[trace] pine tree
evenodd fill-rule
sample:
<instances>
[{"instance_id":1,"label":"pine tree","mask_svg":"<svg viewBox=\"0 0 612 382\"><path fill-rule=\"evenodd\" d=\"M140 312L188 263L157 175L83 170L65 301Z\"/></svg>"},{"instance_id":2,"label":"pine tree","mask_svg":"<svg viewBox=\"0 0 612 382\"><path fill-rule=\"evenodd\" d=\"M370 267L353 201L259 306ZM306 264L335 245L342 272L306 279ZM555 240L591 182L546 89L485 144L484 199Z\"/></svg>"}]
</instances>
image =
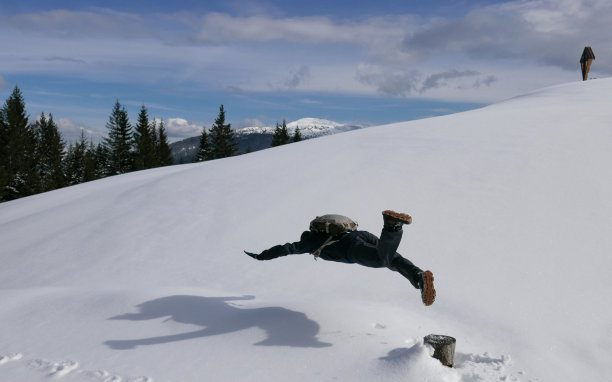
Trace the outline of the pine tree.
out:
<instances>
[{"instance_id":1,"label":"pine tree","mask_svg":"<svg viewBox=\"0 0 612 382\"><path fill-rule=\"evenodd\" d=\"M68 185L73 185L78 184L77 176L78 170L76 165L75 154L75 143L70 142L68 145L64 159L63 163L65 176L66 177L66 181Z\"/></svg>"},{"instance_id":2,"label":"pine tree","mask_svg":"<svg viewBox=\"0 0 612 382\"><path fill-rule=\"evenodd\" d=\"M157 130L157 121L155 118L150 122L150 126L151 138L154 150L153 155L153 160L154 166L152 167L157 167L161 166L160 161L158 156L159 138ZM162 123L163 125L163 121L159 121Z\"/></svg>"},{"instance_id":3,"label":"pine tree","mask_svg":"<svg viewBox=\"0 0 612 382\"><path fill-rule=\"evenodd\" d=\"M87 147L87 142L85 138L84 131L81 131L81 135L78 141L70 144L66 155L65 166L66 176L70 185L74 185L82 183L86 181L85 173L86 173L85 167Z\"/></svg>"},{"instance_id":4,"label":"pine tree","mask_svg":"<svg viewBox=\"0 0 612 382\"><path fill-rule=\"evenodd\" d=\"M238 145L235 139L235 136L230 124L225 124L225 112L224 107L222 104L217 118L211 128L210 133L211 150L212 154L211 159L216 159L228 157L235 155L238 150Z\"/></svg>"},{"instance_id":5,"label":"pine tree","mask_svg":"<svg viewBox=\"0 0 612 382\"><path fill-rule=\"evenodd\" d=\"M285 119L283 119L283 120L280 131L281 135L280 136L280 141L281 145L288 144L290 139Z\"/></svg>"},{"instance_id":6,"label":"pine tree","mask_svg":"<svg viewBox=\"0 0 612 382\"><path fill-rule=\"evenodd\" d=\"M133 169L133 153L132 149L133 141L133 134L131 125L129 122L127 112L117 100L106 125L108 132L108 137L104 139L104 143L108 151L108 171L109 175L113 175L127 173Z\"/></svg>"},{"instance_id":7,"label":"pine tree","mask_svg":"<svg viewBox=\"0 0 612 382\"><path fill-rule=\"evenodd\" d=\"M274 147L281 145L280 140L281 134L281 130L280 125L277 121L273 135L272 140L271 146Z\"/></svg>"},{"instance_id":8,"label":"pine tree","mask_svg":"<svg viewBox=\"0 0 612 382\"><path fill-rule=\"evenodd\" d=\"M199 142L199 147L193 162L199 162L206 161L212 159L212 154L209 139L209 135L205 127L203 127Z\"/></svg>"},{"instance_id":9,"label":"pine tree","mask_svg":"<svg viewBox=\"0 0 612 382\"><path fill-rule=\"evenodd\" d=\"M173 159L172 152L169 145L167 136L163 121L161 121L159 129L156 140L157 144L156 149L158 166L167 166L173 164Z\"/></svg>"},{"instance_id":10,"label":"pine tree","mask_svg":"<svg viewBox=\"0 0 612 382\"><path fill-rule=\"evenodd\" d=\"M300 131L299 126L296 126L296 128L295 132L293 136L293 142L298 142L303 140L303 138Z\"/></svg>"},{"instance_id":11,"label":"pine tree","mask_svg":"<svg viewBox=\"0 0 612 382\"><path fill-rule=\"evenodd\" d=\"M7 192L7 187L9 180L9 176L8 171L4 164L0 163L0 202L4 201L5 200L5 196Z\"/></svg>"},{"instance_id":12,"label":"pine tree","mask_svg":"<svg viewBox=\"0 0 612 382\"><path fill-rule=\"evenodd\" d=\"M10 176L9 171L8 161L9 155L9 132L6 121L4 121L5 117L4 106L0 111L0 202L7 200L5 197L8 193L7 187L9 183Z\"/></svg>"},{"instance_id":13,"label":"pine tree","mask_svg":"<svg viewBox=\"0 0 612 382\"><path fill-rule=\"evenodd\" d=\"M103 178L110 175L108 171L109 167L109 159L110 155L107 148L103 142L99 142L95 149L95 156L94 154L96 173L96 179Z\"/></svg>"},{"instance_id":14,"label":"pine tree","mask_svg":"<svg viewBox=\"0 0 612 382\"><path fill-rule=\"evenodd\" d=\"M83 160L83 181L86 182L94 180L101 178L100 177L97 165L96 150L92 140L90 140L89 144L86 148Z\"/></svg>"},{"instance_id":15,"label":"pine tree","mask_svg":"<svg viewBox=\"0 0 612 382\"><path fill-rule=\"evenodd\" d=\"M134 158L134 170L141 170L156 167L155 132L150 124L146 107L142 105L138 118L138 122L135 127L134 136L135 147Z\"/></svg>"},{"instance_id":16,"label":"pine tree","mask_svg":"<svg viewBox=\"0 0 612 382\"><path fill-rule=\"evenodd\" d=\"M40 191L40 183L36 163L36 156L37 137L34 126L29 126L25 108L25 102L20 89L16 86L11 95L0 110L0 200L10 200L34 194Z\"/></svg>"},{"instance_id":17,"label":"pine tree","mask_svg":"<svg viewBox=\"0 0 612 382\"><path fill-rule=\"evenodd\" d=\"M37 166L41 184L41 191L43 192L61 188L67 184L63 166L63 158L65 154L65 144L51 114L47 117L43 111L40 118L35 124L36 132L38 136L36 153L37 161Z\"/></svg>"},{"instance_id":18,"label":"pine tree","mask_svg":"<svg viewBox=\"0 0 612 382\"><path fill-rule=\"evenodd\" d=\"M282 125L276 124L275 131L273 136L272 145L273 147L283 145L288 143L290 138L288 132L285 119L283 119L283 121Z\"/></svg>"}]
</instances>

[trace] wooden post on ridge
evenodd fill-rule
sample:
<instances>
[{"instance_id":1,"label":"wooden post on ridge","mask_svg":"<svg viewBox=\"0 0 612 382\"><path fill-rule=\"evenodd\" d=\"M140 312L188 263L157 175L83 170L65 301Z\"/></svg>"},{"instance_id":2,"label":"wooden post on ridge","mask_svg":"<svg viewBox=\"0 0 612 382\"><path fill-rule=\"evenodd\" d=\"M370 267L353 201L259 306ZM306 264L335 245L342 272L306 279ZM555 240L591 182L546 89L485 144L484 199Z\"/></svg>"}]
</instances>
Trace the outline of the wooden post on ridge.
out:
<instances>
[{"instance_id":1,"label":"wooden post on ridge","mask_svg":"<svg viewBox=\"0 0 612 382\"><path fill-rule=\"evenodd\" d=\"M589 46L588 46L584 48L580 61L582 73L583 81L585 81L588 79L588 75L592 61L596 58L591 47Z\"/></svg>"}]
</instances>

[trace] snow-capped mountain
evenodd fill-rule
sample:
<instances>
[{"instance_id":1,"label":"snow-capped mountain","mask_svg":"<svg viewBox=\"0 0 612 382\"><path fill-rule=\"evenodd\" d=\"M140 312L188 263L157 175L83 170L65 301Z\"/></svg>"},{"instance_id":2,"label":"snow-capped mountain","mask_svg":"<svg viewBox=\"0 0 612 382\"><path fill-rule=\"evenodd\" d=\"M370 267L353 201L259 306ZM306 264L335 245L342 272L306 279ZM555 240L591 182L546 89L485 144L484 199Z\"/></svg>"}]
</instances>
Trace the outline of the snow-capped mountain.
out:
<instances>
[{"instance_id":1,"label":"snow-capped mountain","mask_svg":"<svg viewBox=\"0 0 612 382\"><path fill-rule=\"evenodd\" d=\"M287 128L290 134L294 134L297 127L304 138L309 138L355 130L367 127L366 125L358 124L343 124L325 119L315 118L304 118L287 123ZM263 127L249 127L238 129L235 132L240 135L261 134L273 134L276 126L265 126Z\"/></svg>"},{"instance_id":2,"label":"snow-capped mountain","mask_svg":"<svg viewBox=\"0 0 612 382\"><path fill-rule=\"evenodd\" d=\"M343 124L325 119L313 118L304 118L287 123L287 128L291 137L295 132L296 128L299 128L301 134L304 139L310 139L364 128L368 125L360 124ZM261 127L248 127L235 130L237 140L239 149L238 153L252 152L257 151L271 147L275 126L265 126ZM175 163L192 161L199 146L199 137L192 137L170 144Z\"/></svg>"}]
</instances>

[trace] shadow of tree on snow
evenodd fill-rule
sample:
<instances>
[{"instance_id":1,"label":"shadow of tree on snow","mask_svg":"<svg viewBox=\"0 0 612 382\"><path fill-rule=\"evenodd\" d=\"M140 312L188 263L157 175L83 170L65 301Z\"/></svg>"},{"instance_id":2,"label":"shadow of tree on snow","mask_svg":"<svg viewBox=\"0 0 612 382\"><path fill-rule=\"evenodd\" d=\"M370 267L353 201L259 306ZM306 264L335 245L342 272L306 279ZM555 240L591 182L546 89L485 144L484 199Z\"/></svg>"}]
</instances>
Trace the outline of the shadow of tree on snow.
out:
<instances>
[{"instance_id":1,"label":"shadow of tree on snow","mask_svg":"<svg viewBox=\"0 0 612 382\"><path fill-rule=\"evenodd\" d=\"M331 344L318 341L317 337L320 327L316 322L310 319L303 313L290 310L280 307L246 308L239 308L227 303L232 301L253 300L254 296L230 297L210 297L179 295L160 298L142 303L138 306L140 313L129 313L109 318L113 320L126 320L137 321L168 317L175 322L199 326L204 328L199 330L178 334L139 339L105 341L106 345L113 349L131 349L137 346L154 345L225 334L256 327L265 331L268 338L254 345L267 346L313 347L327 347Z\"/></svg>"}]
</instances>

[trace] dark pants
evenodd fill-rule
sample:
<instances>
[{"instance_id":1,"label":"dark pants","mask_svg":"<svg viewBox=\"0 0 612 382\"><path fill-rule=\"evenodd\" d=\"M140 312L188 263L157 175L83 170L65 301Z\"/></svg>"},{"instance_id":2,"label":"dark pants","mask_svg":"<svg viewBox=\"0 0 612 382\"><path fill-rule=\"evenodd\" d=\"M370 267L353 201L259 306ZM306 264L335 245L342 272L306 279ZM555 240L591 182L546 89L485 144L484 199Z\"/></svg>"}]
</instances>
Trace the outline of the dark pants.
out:
<instances>
[{"instance_id":1,"label":"dark pants","mask_svg":"<svg viewBox=\"0 0 612 382\"><path fill-rule=\"evenodd\" d=\"M350 248L349 252L349 256L354 262L364 266L376 268L385 267L391 270L398 272L408 279L414 287L418 289L421 276L422 270L407 259L401 256L397 251L402 237L403 231L390 231L383 229L379 240L374 240L370 237L358 237L358 244Z\"/></svg>"}]
</instances>

